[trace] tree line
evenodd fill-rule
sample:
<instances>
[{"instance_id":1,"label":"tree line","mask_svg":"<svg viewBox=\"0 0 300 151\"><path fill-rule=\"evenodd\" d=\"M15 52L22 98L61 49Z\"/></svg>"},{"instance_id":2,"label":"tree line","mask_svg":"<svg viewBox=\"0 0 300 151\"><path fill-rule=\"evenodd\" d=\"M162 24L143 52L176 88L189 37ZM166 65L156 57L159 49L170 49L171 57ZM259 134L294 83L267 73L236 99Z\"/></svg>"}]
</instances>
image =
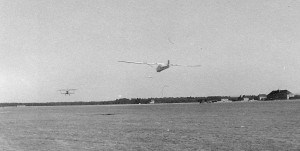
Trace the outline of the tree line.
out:
<instances>
[{"instance_id":1,"label":"tree line","mask_svg":"<svg viewBox=\"0 0 300 151\"><path fill-rule=\"evenodd\" d=\"M243 96L236 97L224 96L210 96L206 97L174 97L154 98L133 98L129 99L127 98L123 98L117 99L113 101L94 101L86 102L82 101L76 102L55 102L35 103L0 103L0 107L5 107L9 106L13 107L24 106L59 106L80 105L103 105L124 104L150 104L151 102L156 103L193 103L197 102L202 103L211 103L219 101L221 101L221 99L227 99L233 101L241 101L243 97ZM300 99L300 95L296 95L293 99ZM256 99L256 96L252 95L253 99Z\"/></svg>"}]
</instances>

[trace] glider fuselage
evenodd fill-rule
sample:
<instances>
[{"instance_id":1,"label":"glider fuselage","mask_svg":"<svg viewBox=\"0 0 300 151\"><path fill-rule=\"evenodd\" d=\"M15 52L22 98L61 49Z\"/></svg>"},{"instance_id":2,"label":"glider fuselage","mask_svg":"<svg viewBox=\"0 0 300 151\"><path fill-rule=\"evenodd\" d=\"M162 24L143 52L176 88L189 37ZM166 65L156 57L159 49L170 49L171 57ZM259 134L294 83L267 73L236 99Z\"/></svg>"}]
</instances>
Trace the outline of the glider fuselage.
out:
<instances>
[{"instance_id":1,"label":"glider fuselage","mask_svg":"<svg viewBox=\"0 0 300 151\"><path fill-rule=\"evenodd\" d=\"M167 65L165 65L159 64L156 69L157 72L160 72L164 70L169 68L169 64Z\"/></svg>"}]
</instances>

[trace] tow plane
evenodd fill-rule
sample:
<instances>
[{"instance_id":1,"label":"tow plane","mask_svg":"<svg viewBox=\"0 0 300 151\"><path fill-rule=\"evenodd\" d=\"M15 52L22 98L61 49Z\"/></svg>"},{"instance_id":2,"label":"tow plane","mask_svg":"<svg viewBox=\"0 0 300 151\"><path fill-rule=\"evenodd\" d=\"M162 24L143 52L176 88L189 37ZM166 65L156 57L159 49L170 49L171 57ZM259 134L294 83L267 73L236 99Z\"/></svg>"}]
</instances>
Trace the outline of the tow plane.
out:
<instances>
[{"instance_id":1,"label":"tow plane","mask_svg":"<svg viewBox=\"0 0 300 151\"><path fill-rule=\"evenodd\" d=\"M71 94L75 94L75 90L78 90L76 89L59 89L61 90L57 90L61 92L61 94L69 95L70 97Z\"/></svg>"},{"instance_id":2,"label":"tow plane","mask_svg":"<svg viewBox=\"0 0 300 151\"><path fill-rule=\"evenodd\" d=\"M170 62L168 59L167 63L153 63L141 62L125 61L117 61L120 62L127 63L138 64L142 64L152 66L150 67L156 66L156 71L159 72L163 71L163 70L167 69L172 66L176 66L191 67L199 67L202 65L184 65L174 64L170 64Z\"/></svg>"}]
</instances>

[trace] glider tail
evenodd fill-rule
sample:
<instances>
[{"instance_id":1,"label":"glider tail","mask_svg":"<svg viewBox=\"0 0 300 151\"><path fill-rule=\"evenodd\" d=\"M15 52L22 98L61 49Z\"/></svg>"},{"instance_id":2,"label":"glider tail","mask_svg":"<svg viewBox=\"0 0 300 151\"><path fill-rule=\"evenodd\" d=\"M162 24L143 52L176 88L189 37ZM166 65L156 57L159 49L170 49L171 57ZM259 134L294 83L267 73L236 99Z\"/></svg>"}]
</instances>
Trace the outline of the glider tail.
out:
<instances>
[{"instance_id":1,"label":"glider tail","mask_svg":"<svg viewBox=\"0 0 300 151\"><path fill-rule=\"evenodd\" d=\"M169 66L170 65L170 61L168 60L167 62L167 66Z\"/></svg>"}]
</instances>

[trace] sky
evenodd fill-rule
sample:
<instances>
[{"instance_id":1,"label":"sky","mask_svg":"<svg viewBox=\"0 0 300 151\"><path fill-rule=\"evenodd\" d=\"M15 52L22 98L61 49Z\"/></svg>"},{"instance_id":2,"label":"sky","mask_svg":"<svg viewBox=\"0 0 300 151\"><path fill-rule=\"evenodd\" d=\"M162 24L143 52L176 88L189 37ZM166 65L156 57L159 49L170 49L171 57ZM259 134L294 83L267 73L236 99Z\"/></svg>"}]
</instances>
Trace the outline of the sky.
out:
<instances>
[{"instance_id":1,"label":"sky","mask_svg":"<svg viewBox=\"0 0 300 151\"><path fill-rule=\"evenodd\" d=\"M0 102L55 102L78 101L104 101L122 98L176 97L225 95L230 96L267 94L273 90L286 89L294 93L300 93L300 2L296 0L166 0L86 0L1 0L0 6ZM201 64L201 68L172 67L159 73L155 72L155 67L144 65L127 64L118 62L120 60L154 62L170 62L176 64L190 65ZM67 88L77 89L74 95L68 96L61 95L58 90Z\"/></svg>"}]
</instances>

